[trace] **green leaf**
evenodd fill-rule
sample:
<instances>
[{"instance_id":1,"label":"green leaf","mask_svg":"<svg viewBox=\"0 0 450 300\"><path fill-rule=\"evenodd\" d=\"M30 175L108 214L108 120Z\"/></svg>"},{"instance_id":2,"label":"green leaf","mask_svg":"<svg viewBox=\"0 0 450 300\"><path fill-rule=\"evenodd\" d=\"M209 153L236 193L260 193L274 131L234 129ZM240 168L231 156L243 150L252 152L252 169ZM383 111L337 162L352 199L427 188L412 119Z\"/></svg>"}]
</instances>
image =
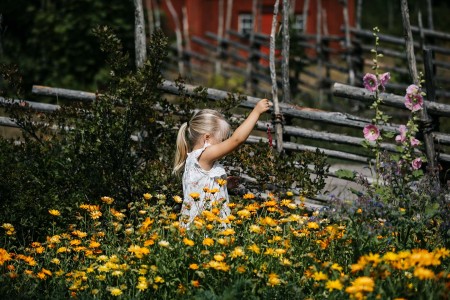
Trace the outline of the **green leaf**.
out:
<instances>
[{"instance_id":1,"label":"green leaf","mask_svg":"<svg viewBox=\"0 0 450 300\"><path fill-rule=\"evenodd\" d=\"M346 169L338 169L335 174L338 178L352 180L356 177L356 173L353 171Z\"/></svg>"}]
</instances>

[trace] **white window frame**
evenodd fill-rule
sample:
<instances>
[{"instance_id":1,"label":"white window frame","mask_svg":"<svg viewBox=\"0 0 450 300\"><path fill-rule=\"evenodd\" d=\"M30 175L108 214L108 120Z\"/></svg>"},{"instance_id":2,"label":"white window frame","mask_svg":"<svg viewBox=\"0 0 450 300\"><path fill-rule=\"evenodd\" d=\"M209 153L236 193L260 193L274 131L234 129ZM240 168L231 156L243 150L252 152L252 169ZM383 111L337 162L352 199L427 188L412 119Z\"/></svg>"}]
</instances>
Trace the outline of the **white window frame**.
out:
<instances>
[{"instance_id":1,"label":"white window frame","mask_svg":"<svg viewBox=\"0 0 450 300\"><path fill-rule=\"evenodd\" d=\"M253 30L253 25L254 19L252 14L245 13L241 13L238 17L238 32L242 34L250 34Z\"/></svg>"},{"instance_id":2,"label":"white window frame","mask_svg":"<svg viewBox=\"0 0 450 300\"><path fill-rule=\"evenodd\" d=\"M295 14L291 25L291 29L296 31L300 33L304 33L303 14Z\"/></svg>"}]
</instances>

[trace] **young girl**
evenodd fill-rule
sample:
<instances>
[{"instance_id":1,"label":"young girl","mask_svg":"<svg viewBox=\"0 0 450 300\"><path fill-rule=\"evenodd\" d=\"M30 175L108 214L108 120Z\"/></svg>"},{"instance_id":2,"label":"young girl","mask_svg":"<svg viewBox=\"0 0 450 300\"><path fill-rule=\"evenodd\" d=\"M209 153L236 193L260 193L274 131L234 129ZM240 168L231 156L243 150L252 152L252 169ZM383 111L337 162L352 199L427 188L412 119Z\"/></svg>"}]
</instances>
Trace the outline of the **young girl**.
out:
<instances>
[{"instance_id":1,"label":"young girl","mask_svg":"<svg viewBox=\"0 0 450 300\"><path fill-rule=\"evenodd\" d=\"M269 100L264 99L259 101L246 119L234 132L230 138L230 125L219 112L208 109L204 109L195 114L188 123L183 123L179 130L177 138L177 147L173 173L179 173L184 165L184 171L182 180L184 195L180 221L183 227L187 227L192 223L196 216L200 216L204 210L216 207L220 209L219 218L223 220L231 213L228 205L229 201L226 183L227 176L223 166L216 162L239 147L249 136L261 114L267 111L273 105Z\"/></svg>"}]
</instances>

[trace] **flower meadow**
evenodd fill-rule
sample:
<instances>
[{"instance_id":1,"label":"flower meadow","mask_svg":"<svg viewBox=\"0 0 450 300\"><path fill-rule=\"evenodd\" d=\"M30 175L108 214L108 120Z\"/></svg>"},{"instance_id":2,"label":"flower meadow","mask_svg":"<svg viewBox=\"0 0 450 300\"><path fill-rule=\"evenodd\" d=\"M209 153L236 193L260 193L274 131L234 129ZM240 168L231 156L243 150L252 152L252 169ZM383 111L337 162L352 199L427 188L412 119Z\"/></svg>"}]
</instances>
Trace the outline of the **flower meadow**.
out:
<instances>
[{"instance_id":1,"label":"flower meadow","mask_svg":"<svg viewBox=\"0 0 450 300\"><path fill-rule=\"evenodd\" d=\"M177 195L170 201L163 195L144 194L141 199L131 202L126 209L117 210L114 206L114 198L102 197L97 204L81 204L75 213L79 222L64 230L57 225L65 217L57 210L49 209L54 221L48 225L49 233L46 240L33 242L25 247L8 247L15 234L13 224L3 224L2 247L0 251L1 281L0 290L3 297L44 298L105 299L109 298L128 299L154 298L158 299L244 297L255 299L283 298L310 299L420 299L438 299L448 297L450 290L449 249L429 241L430 249L401 249L389 244L390 236L376 236L377 244L384 244L384 252L368 252L355 257L354 243L362 242L349 232L349 224L357 219L334 223L327 216L326 211L307 211L301 197L289 192L280 199L270 194L262 198L249 193L229 204L232 214L226 219L219 219L217 210L205 211L189 229L184 228L170 203L182 201ZM364 215L361 208L354 213L359 216Z\"/></svg>"}]
</instances>

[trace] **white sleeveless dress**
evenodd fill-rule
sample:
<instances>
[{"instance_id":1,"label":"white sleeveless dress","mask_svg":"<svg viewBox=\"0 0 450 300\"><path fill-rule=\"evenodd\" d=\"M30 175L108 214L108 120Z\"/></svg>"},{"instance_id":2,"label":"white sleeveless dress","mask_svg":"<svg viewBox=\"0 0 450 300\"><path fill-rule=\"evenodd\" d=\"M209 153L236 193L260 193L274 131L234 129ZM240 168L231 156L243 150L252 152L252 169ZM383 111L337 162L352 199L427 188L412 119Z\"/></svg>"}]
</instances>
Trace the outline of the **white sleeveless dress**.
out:
<instances>
[{"instance_id":1,"label":"white sleeveless dress","mask_svg":"<svg viewBox=\"0 0 450 300\"><path fill-rule=\"evenodd\" d=\"M206 142L203 148L192 151L187 156L184 172L182 180L183 184L183 191L184 197L181 212L180 222L182 227L188 227L192 223L196 216L200 216L204 210L210 210L214 207L220 209L219 218L224 219L230 215L229 200L227 188L226 184L221 187L217 181L219 179L226 179L227 175L225 170L221 164L215 162L212 168L208 171L204 170L200 165L198 159L209 144ZM200 198L194 199L190 195L197 192ZM210 191L216 191L213 193Z\"/></svg>"}]
</instances>

